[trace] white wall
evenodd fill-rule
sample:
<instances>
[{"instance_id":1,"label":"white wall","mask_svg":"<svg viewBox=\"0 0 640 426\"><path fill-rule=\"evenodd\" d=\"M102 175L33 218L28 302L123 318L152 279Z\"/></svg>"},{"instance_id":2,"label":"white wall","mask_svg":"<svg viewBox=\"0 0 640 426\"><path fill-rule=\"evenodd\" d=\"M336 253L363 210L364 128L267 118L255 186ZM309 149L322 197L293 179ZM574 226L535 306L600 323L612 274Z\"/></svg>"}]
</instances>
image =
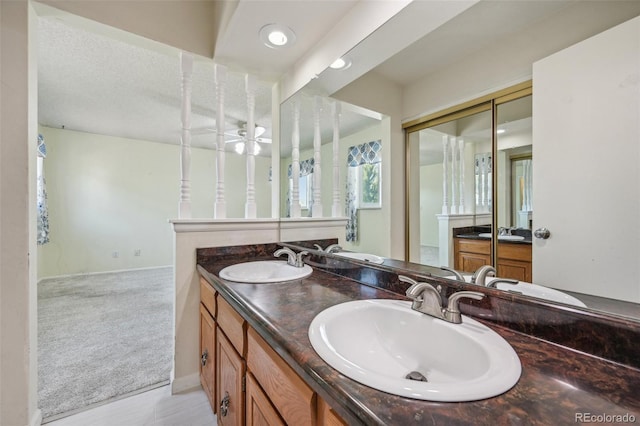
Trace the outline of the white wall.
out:
<instances>
[{"instance_id":1,"label":"white wall","mask_svg":"<svg viewBox=\"0 0 640 426\"><path fill-rule=\"evenodd\" d=\"M420 245L426 246L439 247L439 223L436 215L441 214L442 212L443 188L442 183L443 167L441 163L420 167Z\"/></svg>"},{"instance_id":2,"label":"white wall","mask_svg":"<svg viewBox=\"0 0 640 426\"><path fill-rule=\"evenodd\" d=\"M405 230L404 226L405 204L404 194L405 178L404 155L405 157L404 137L401 125L402 93L400 86L374 73L369 73L332 95L334 98L378 112L387 116L382 123L383 162L389 166L384 170L382 191L383 205L382 213L384 217L383 226L380 230L389 242L389 257L400 259L405 259Z\"/></svg>"},{"instance_id":3,"label":"white wall","mask_svg":"<svg viewBox=\"0 0 640 426\"><path fill-rule=\"evenodd\" d=\"M170 265L173 261L172 230L168 220L177 216L180 172L180 146L44 127L40 127L49 152L43 164L47 184L50 230L50 243L39 247L39 277ZM192 148L192 217L212 217L215 192L215 150ZM226 193L228 205L228 217L243 217L246 188L245 158L230 152L226 157ZM269 158L256 157L256 196L260 217L270 217L270 185L268 181ZM142 255L134 257L134 251L139 249ZM114 251L118 251L119 257L111 256Z\"/></svg>"},{"instance_id":4,"label":"white wall","mask_svg":"<svg viewBox=\"0 0 640 426\"><path fill-rule=\"evenodd\" d=\"M408 119L442 110L446 108L532 78L532 63L590 36L627 20L630 13L637 13L638 2L615 1L617 2L585 2L582 8L561 10L549 19L531 25L523 31L495 41L488 46L462 58L459 62L444 67L403 88L402 118Z\"/></svg>"},{"instance_id":5,"label":"white wall","mask_svg":"<svg viewBox=\"0 0 640 426\"><path fill-rule=\"evenodd\" d=\"M29 47L36 46L35 15L27 1L1 1L0 6L0 76L1 80L0 151L0 425L35 425L40 423L41 415L37 407L37 320L36 297L35 203L34 189L35 185L35 150L37 138L37 70L35 50Z\"/></svg>"}]
</instances>

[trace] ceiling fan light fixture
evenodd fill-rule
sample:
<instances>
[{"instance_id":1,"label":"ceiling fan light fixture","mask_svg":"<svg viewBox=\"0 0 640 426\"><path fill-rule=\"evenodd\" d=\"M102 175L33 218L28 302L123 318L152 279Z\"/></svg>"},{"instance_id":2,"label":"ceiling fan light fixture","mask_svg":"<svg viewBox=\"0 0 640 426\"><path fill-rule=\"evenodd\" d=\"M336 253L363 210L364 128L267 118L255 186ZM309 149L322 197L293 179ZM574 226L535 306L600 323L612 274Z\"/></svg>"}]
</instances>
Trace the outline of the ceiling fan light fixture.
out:
<instances>
[{"instance_id":1,"label":"ceiling fan light fixture","mask_svg":"<svg viewBox=\"0 0 640 426\"><path fill-rule=\"evenodd\" d=\"M237 154L242 154L244 151L245 146L244 142L239 142L235 145L234 149Z\"/></svg>"},{"instance_id":2,"label":"ceiling fan light fixture","mask_svg":"<svg viewBox=\"0 0 640 426\"><path fill-rule=\"evenodd\" d=\"M259 32L260 39L264 45L270 48L276 49L290 46L294 44L296 40L296 35L289 27L279 24L272 23L274 24L269 24L262 27Z\"/></svg>"}]
</instances>

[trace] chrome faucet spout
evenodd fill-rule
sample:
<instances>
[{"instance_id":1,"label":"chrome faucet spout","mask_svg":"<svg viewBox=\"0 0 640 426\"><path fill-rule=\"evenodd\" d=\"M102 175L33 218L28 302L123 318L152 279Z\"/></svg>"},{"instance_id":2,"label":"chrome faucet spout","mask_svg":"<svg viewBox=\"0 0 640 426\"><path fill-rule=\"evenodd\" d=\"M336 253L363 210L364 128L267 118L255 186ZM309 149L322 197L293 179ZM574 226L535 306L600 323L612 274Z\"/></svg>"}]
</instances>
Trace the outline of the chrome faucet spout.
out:
<instances>
[{"instance_id":1,"label":"chrome faucet spout","mask_svg":"<svg viewBox=\"0 0 640 426\"><path fill-rule=\"evenodd\" d=\"M486 277L489 276L495 277L496 273L496 269L490 265L483 265L475 271L471 279L471 283L474 283L484 287L486 284Z\"/></svg>"},{"instance_id":2,"label":"chrome faucet spout","mask_svg":"<svg viewBox=\"0 0 640 426\"><path fill-rule=\"evenodd\" d=\"M333 253L342 251L342 247L338 244L331 244L324 249L325 252L329 253Z\"/></svg>"},{"instance_id":3,"label":"chrome faucet spout","mask_svg":"<svg viewBox=\"0 0 640 426\"><path fill-rule=\"evenodd\" d=\"M513 279L502 278L498 278L493 280L487 284L486 283L486 287L491 288L497 288L497 284L500 283L505 283L513 285L517 285L520 281Z\"/></svg>"},{"instance_id":4,"label":"chrome faucet spout","mask_svg":"<svg viewBox=\"0 0 640 426\"><path fill-rule=\"evenodd\" d=\"M413 300L412 309L440 319L445 319L444 316L442 306L442 300L439 292L430 284L423 282L418 282L408 277L400 275L398 280L411 284L411 286L406 290L406 295Z\"/></svg>"},{"instance_id":5,"label":"chrome faucet spout","mask_svg":"<svg viewBox=\"0 0 640 426\"><path fill-rule=\"evenodd\" d=\"M285 247L275 251L274 254L275 257L279 257L286 254L288 257L287 263L292 266L301 268L305 265L302 258L306 255L309 254L308 251L302 251L296 254L294 251L287 247Z\"/></svg>"},{"instance_id":6,"label":"chrome faucet spout","mask_svg":"<svg viewBox=\"0 0 640 426\"><path fill-rule=\"evenodd\" d=\"M465 280L462 274L454 269L446 266L441 266L440 269L451 273L455 276L457 280L461 281L465 281Z\"/></svg>"}]
</instances>

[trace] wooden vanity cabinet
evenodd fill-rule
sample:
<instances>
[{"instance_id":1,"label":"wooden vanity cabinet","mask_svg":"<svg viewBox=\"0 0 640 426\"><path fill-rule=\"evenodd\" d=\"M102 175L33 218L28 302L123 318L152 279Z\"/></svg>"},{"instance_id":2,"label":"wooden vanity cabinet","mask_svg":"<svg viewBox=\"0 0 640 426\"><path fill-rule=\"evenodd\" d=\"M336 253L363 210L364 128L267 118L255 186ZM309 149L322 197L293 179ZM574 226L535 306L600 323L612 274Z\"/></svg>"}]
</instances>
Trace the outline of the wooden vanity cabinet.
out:
<instances>
[{"instance_id":1,"label":"wooden vanity cabinet","mask_svg":"<svg viewBox=\"0 0 640 426\"><path fill-rule=\"evenodd\" d=\"M454 268L459 271L473 273L480 267L486 265L491 265L491 240L474 240L470 239L454 238Z\"/></svg>"},{"instance_id":2,"label":"wooden vanity cabinet","mask_svg":"<svg viewBox=\"0 0 640 426\"><path fill-rule=\"evenodd\" d=\"M529 244L517 244L499 243L497 251L498 256L497 271L497 276L502 277L515 279L526 282L532 283L532 246Z\"/></svg>"},{"instance_id":3,"label":"wooden vanity cabinet","mask_svg":"<svg viewBox=\"0 0 640 426\"><path fill-rule=\"evenodd\" d=\"M219 424L224 426L263 425L275 426L282 425L319 425L344 426L346 424L271 347L254 329L250 328L240 314L204 280L201 278L201 323L200 338L202 351L209 350L205 363L201 365L201 382L209 398ZM213 313L205 307L213 302ZM214 372L210 372L211 365L215 365ZM212 341L214 350L209 349Z\"/></svg>"},{"instance_id":4,"label":"wooden vanity cabinet","mask_svg":"<svg viewBox=\"0 0 640 426\"><path fill-rule=\"evenodd\" d=\"M200 382L215 412L217 398L215 389L216 379L216 324L215 320L216 310L216 292L202 277L200 280L201 302L200 307Z\"/></svg>"},{"instance_id":5,"label":"wooden vanity cabinet","mask_svg":"<svg viewBox=\"0 0 640 426\"><path fill-rule=\"evenodd\" d=\"M246 322L223 298L218 295L217 300L218 313L217 318L217 354L216 370L217 380L216 392L218 401L217 414L218 423L224 426L241 426L245 424L245 383L246 363L244 359L246 348Z\"/></svg>"},{"instance_id":6,"label":"wooden vanity cabinet","mask_svg":"<svg viewBox=\"0 0 640 426\"><path fill-rule=\"evenodd\" d=\"M532 248L530 244L520 244L500 242L499 241L497 251L498 258L496 266L497 276L501 278L508 278L515 279L526 282L532 282ZM454 268L459 271L471 273L475 272L478 268L484 265L491 265L491 240L478 240L459 238L454 238Z\"/></svg>"}]
</instances>

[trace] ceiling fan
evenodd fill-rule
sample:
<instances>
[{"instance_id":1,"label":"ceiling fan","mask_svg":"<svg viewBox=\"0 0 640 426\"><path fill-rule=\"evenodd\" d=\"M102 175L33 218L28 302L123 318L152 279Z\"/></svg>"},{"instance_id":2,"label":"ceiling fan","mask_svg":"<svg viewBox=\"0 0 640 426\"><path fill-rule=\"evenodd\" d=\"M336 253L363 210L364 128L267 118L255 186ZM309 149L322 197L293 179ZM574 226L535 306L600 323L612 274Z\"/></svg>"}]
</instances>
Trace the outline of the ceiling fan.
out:
<instances>
[{"instance_id":1,"label":"ceiling fan","mask_svg":"<svg viewBox=\"0 0 640 426\"><path fill-rule=\"evenodd\" d=\"M247 122L240 121L237 128L225 131L225 143L236 143L234 149L238 154L242 154L244 151L247 133ZM254 136L256 142L266 144L272 143L272 138L261 137L266 131L265 127L256 124ZM196 129L192 130L192 134L201 134L216 133L216 128L206 128L204 129ZM257 155L260 151L260 144L255 144L255 154Z\"/></svg>"}]
</instances>

